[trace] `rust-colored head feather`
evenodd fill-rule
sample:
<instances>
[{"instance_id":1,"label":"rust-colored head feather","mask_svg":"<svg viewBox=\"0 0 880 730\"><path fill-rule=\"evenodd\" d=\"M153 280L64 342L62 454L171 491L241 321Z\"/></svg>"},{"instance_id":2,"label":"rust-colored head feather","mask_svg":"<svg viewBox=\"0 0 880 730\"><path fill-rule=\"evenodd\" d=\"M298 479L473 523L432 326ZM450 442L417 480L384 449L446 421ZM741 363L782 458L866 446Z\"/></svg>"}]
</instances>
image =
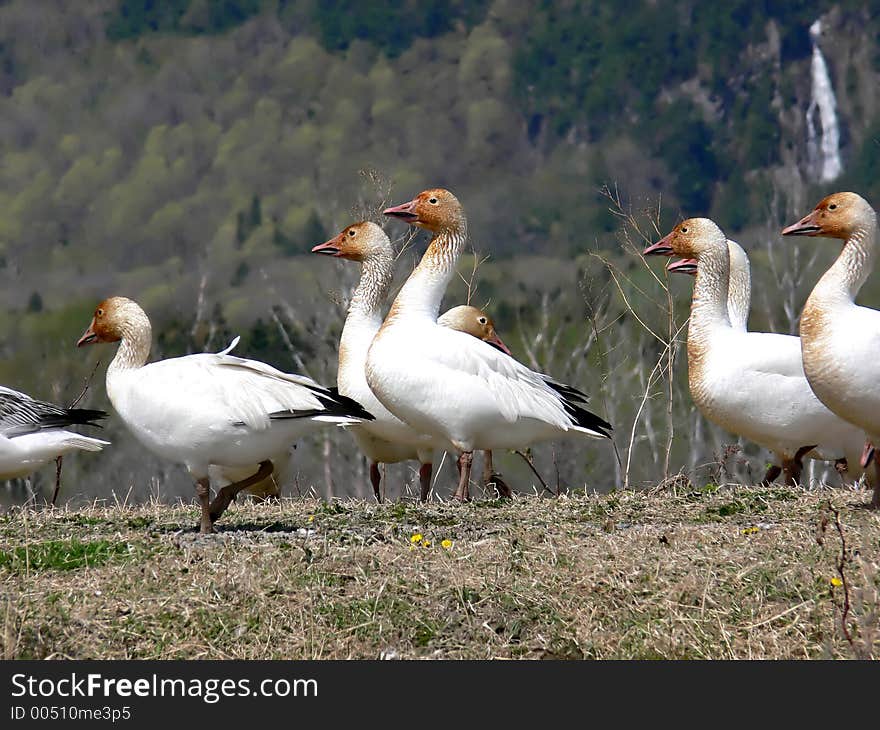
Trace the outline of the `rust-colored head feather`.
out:
<instances>
[{"instance_id":1,"label":"rust-colored head feather","mask_svg":"<svg viewBox=\"0 0 880 730\"><path fill-rule=\"evenodd\" d=\"M412 200L406 203L388 208L382 212L386 215L399 218L412 225L418 226L435 233L461 229L464 225L464 215L462 207L455 195L446 189L435 188L426 190L420 193Z\"/></svg>"},{"instance_id":2,"label":"rust-colored head feather","mask_svg":"<svg viewBox=\"0 0 880 730\"><path fill-rule=\"evenodd\" d=\"M844 240L848 239L859 225L863 224L866 218L875 214L866 200L856 193L850 192L838 192L827 196L820 201L811 212L796 223L788 226L781 231L782 235L795 235L834 238Z\"/></svg>"},{"instance_id":3,"label":"rust-colored head feather","mask_svg":"<svg viewBox=\"0 0 880 730\"><path fill-rule=\"evenodd\" d=\"M715 247L723 246L726 250L726 237L719 227L711 220L707 218L690 218L676 225L673 230L659 241L646 249L644 254L649 255L656 253L668 255L674 254L687 259L696 258Z\"/></svg>"},{"instance_id":4,"label":"rust-colored head feather","mask_svg":"<svg viewBox=\"0 0 880 730\"><path fill-rule=\"evenodd\" d=\"M497 333L494 322L490 316L483 311L470 305L460 305L449 310L438 318L438 323L444 326L465 333L490 344L508 355L512 354Z\"/></svg>"},{"instance_id":5,"label":"rust-colored head feather","mask_svg":"<svg viewBox=\"0 0 880 730\"><path fill-rule=\"evenodd\" d=\"M140 327L142 331L150 332L149 320L141 307L135 302L125 297L115 296L103 300L96 308L91 323L76 344L80 347L91 344L116 342L122 339L134 327Z\"/></svg>"},{"instance_id":6,"label":"rust-colored head feather","mask_svg":"<svg viewBox=\"0 0 880 730\"><path fill-rule=\"evenodd\" d=\"M391 250L391 244L387 236L380 226L370 221L361 221L348 226L333 238L312 248L312 252L361 262L373 254L380 253Z\"/></svg>"}]
</instances>

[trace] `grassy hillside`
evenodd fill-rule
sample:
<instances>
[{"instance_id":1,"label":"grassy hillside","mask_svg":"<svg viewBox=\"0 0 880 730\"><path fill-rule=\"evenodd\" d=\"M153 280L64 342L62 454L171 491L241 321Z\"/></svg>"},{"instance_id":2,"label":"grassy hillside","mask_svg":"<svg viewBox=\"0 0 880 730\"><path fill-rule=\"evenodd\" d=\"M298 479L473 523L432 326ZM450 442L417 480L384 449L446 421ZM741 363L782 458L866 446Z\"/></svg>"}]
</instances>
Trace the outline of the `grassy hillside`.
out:
<instances>
[{"instance_id":1,"label":"grassy hillside","mask_svg":"<svg viewBox=\"0 0 880 730\"><path fill-rule=\"evenodd\" d=\"M466 505L401 503L381 506L360 502L285 501L280 505L239 505L228 511L219 535L197 535L195 508L99 506L77 510L13 511L0 518L0 590L6 602L0 644L5 658L551 658L879 658L880 515L863 509L864 495L846 491L811 492L727 486L698 490L681 481L640 493L623 491L603 496L571 495L557 499L519 498L509 502L479 501Z\"/></svg>"}]
</instances>

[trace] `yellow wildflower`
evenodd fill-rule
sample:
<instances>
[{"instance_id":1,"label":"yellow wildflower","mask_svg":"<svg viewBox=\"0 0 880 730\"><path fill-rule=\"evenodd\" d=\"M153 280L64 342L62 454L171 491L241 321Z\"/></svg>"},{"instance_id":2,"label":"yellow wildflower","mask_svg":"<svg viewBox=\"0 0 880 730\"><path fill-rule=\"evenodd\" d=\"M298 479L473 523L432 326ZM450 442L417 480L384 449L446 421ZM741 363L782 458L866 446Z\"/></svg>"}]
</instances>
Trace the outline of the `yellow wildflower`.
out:
<instances>
[{"instance_id":1,"label":"yellow wildflower","mask_svg":"<svg viewBox=\"0 0 880 730\"><path fill-rule=\"evenodd\" d=\"M426 548L431 546L431 542L428 540L423 540L422 543L421 543L423 547L427 547Z\"/></svg>"},{"instance_id":2,"label":"yellow wildflower","mask_svg":"<svg viewBox=\"0 0 880 730\"><path fill-rule=\"evenodd\" d=\"M742 534L746 535L753 534L759 532L760 528L756 526L752 526L745 528L742 530Z\"/></svg>"},{"instance_id":3,"label":"yellow wildflower","mask_svg":"<svg viewBox=\"0 0 880 730\"><path fill-rule=\"evenodd\" d=\"M310 523L314 522L315 518L315 516L313 515L309 515L308 518L308 523Z\"/></svg>"},{"instance_id":4,"label":"yellow wildflower","mask_svg":"<svg viewBox=\"0 0 880 730\"><path fill-rule=\"evenodd\" d=\"M838 577L834 576L836 577L831 578L830 582L832 586L838 587L842 585L842 580Z\"/></svg>"},{"instance_id":5,"label":"yellow wildflower","mask_svg":"<svg viewBox=\"0 0 880 730\"><path fill-rule=\"evenodd\" d=\"M423 535L420 533L414 533L410 538L410 540L413 545L421 543L423 539Z\"/></svg>"},{"instance_id":6,"label":"yellow wildflower","mask_svg":"<svg viewBox=\"0 0 880 730\"><path fill-rule=\"evenodd\" d=\"M441 541L441 547L445 549L450 549L452 546L453 542L448 538Z\"/></svg>"}]
</instances>

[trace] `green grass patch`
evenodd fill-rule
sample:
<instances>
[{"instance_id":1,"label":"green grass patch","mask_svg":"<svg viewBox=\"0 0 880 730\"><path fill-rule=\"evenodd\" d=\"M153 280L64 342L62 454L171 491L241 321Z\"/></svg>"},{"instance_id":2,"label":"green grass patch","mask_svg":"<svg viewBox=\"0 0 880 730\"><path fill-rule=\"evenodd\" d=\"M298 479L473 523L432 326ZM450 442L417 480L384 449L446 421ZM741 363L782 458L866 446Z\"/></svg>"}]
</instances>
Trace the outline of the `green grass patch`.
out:
<instances>
[{"instance_id":1,"label":"green grass patch","mask_svg":"<svg viewBox=\"0 0 880 730\"><path fill-rule=\"evenodd\" d=\"M33 572L48 570L70 571L85 567L93 567L134 555L134 549L130 543L102 539L91 541L82 541L74 539L56 540L15 547L11 550L0 550L0 567L14 573L23 573L29 570Z\"/></svg>"},{"instance_id":2,"label":"green grass patch","mask_svg":"<svg viewBox=\"0 0 880 730\"><path fill-rule=\"evenodd\" d=\"M757 488L755 489L738 489L734 498L727 501L710 504L705 508L705 514L709 520L716 520L740 514L762 514L768 512L771 506L771 502L784 502L797 500L799 495L792 490L783 488Z\"/></svg>"}]
</instances>

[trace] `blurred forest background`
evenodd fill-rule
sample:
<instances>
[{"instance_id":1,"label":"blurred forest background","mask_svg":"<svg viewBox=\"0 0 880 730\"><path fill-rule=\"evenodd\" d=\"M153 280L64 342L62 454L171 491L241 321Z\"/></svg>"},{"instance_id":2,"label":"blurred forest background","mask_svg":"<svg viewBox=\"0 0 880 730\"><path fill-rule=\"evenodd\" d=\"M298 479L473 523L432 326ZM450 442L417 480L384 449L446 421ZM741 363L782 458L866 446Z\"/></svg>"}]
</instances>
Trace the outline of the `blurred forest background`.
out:
<instances>
[{"instance_id":1,"label":"blurred forest background","mask_svg":"<svg viewBox=\"0 0 880 730\"><path fill-rule=\"evenodd\" d=\"M732 437L702 421L687 393L684 337L691 282L685 277L668 282L660 261L646 265L636 251L683 215L709 215L750 252L754 282L751 328L794 333L805 296L838 251L829 241L782 240L777 233L830 191L852 188L880 205L880 18L868 0L709 3L649 1L429 0L95 0L87 2L4 0L0 13L0 383L55 402L71 402L100 358L85 404L109 409L102 378L114 348L74 349L99 299L118 293L138 300L153 320L155 359L221 348L240 333L238 353L335 384L336 346L357 267L309 255L307 251L356 218L373 217L400 239L403 225L380 220L381 206L406 200L428 185L452 188L466 207L473 250L447 297L447 307L467 300L487 308L518 359L590 392L594 409L614 423L616 451L600 441L536 446L531 455L550 490L650 485L680 471L704 482L734 474L748 480L762 474L767 454L749 444L739 453ZM67 458L62 499L191 499L193 486L183 469L146 455L114 415L104 431L114 445L102 454ZM290 494L367 495L366 467L347 433L328 432L296 448ZM837 107L842 175L823 182L810 153L814 43L826 62ZM499 453L496 463L516 490L543 490L519 456ZM52 488L55 470L46 467L31 480L5 486L2 499L14 501ZM411 466L389 467L389 497L416 479ZM400 260L401 281L424 248L420 237ZM875 276L860 299L880 307L880 277ZM448 495L454 469L447 459L437 489ZM812 39L808 28L821 17L822 33Z\"/></svg>"}]
</instances>

